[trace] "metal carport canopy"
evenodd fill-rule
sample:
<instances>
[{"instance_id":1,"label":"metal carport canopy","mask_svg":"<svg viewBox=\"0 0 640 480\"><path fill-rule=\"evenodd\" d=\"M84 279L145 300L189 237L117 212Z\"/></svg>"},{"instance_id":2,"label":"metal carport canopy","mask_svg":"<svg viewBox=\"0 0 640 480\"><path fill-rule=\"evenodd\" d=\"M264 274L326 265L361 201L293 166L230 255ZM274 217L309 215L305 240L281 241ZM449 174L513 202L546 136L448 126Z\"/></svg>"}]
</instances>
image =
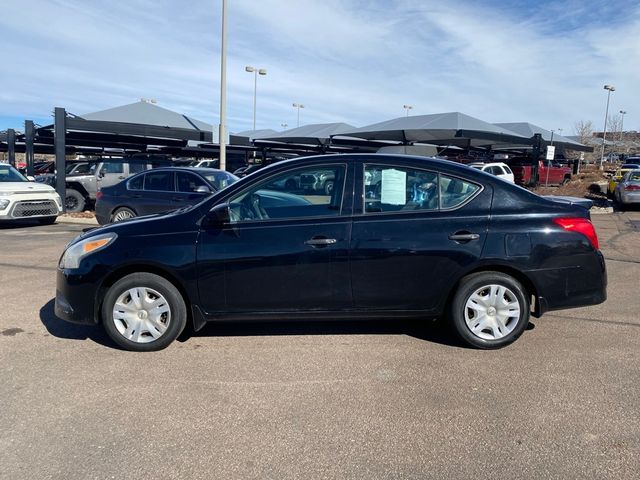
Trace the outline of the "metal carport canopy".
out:
<instances>
[{"instance_id":1,"label":"metal carport canopy","mask_svg":"<svg viewBox=\"0 0 640 480\"><path fill-rule=\"evenodd\" d=\"M542 145L550 145L553 137L553 144L569 150L588 152L593 152L593 147L587 146L571 139L560 135L533 124L526 122L514 122L510 123L495 123L496 126L512 131L517 134L524 136L532 137L536 134L540 134L542 138Z\"/></svg>"},{"instance_id":2,"label":"metal carport canopy","mask_svg":"<svg viewBox=\"0 0 640 480\"><path fill-rule=\"evenodd\" d=\"M339 136L362 138L369 140L389 140L407 144L424 142L434 144L473 147L487 147L498 144L509 144L532 145L532 139L514 132L459 112L401 117L355 129L351 131L341 132Z\"/></svg>"}]
</instances>

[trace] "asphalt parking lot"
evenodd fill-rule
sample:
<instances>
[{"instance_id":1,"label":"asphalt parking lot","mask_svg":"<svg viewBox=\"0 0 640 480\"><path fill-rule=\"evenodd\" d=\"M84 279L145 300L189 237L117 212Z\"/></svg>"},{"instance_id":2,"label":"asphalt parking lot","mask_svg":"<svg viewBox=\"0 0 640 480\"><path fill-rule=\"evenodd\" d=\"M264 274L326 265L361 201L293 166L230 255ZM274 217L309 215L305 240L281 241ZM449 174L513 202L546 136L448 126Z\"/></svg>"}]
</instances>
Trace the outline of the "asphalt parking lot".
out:
<instances>
[{"instance_id":1,"label":"asphalt parking lot","mask_svg":"<svg viewBox=\"0 0 640 480\"><path fill-rule=\"evenodd\" d=\"M438 322L375 321L369 322L212 325L158 353L140 354L121 351L97 328L66 324L53 316L56 263L64 245L87 226L70 224L0 226L0 412L0 479L215 478L370 478L637 478L640 467L640 302L640 211L594 216L609 274L609 299L604 305L552 313L534 320L519 342L499 351L477 351L459 347Z\"/></svg>"}]
</instances>

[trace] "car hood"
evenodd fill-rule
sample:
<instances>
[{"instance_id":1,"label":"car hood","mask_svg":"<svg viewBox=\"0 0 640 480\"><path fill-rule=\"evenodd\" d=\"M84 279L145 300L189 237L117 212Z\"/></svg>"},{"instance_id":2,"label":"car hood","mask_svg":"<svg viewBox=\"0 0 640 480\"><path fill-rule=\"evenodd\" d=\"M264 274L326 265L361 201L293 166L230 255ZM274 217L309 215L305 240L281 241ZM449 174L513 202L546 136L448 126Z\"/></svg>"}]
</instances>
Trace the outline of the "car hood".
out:
<instances>
[{"instance_id":1,"label":"car hood","mask_svg":"<svg viewBox=\"0 0 640 480\"><path fill-rule=\"evenodd\" d=\"M30 193L44 192L51 193L55 191L51 186L42 183L32 182L0 182L0 192Z\"/></svg>"}]
</instances>

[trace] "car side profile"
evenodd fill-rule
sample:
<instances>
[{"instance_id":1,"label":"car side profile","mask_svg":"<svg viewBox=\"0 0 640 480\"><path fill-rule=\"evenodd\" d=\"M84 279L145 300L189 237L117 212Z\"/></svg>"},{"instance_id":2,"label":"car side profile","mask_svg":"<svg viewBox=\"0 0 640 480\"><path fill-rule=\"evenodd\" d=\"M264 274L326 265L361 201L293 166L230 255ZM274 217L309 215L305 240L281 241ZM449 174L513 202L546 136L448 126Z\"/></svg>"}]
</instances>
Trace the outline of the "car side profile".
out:
<instances>
[{"instance_id":1,"label":"car side profile","mask_svg":"<svg viewBox=\"0 0 640 480\"><path fill-rule=\"evenodd\" d=\"M135 217L160 213L181 208L198 203L213 192L217 191L237 181L237 177L227 172L211 168L179 167L165 167L152 169L138 174L115 185L103 188L97 193L95 209L97 222L102 225Z\"/></svg>"},{"instance_id":2,"label":"car side profile","mask_svg":"<svg viewBox=\"0 0 640 480\"><path fill-rule=\"evenodd\" d=\"M170 344L190 322L196 332L208 322L247 320L419 317L443 317L466 344L478 348L500 348L516 340L524 331L531 315L538 317L548 311L602 303L606 298L606 268L588 210L572 203L548 200L498 178L452 162L404 155L350 154L301 158L272 164L216 193L196 205L162 215L135 218L88 231L69 243L61 257L57 271L56 314L67 321L102 325L113 340L123 348L138 351L158 350ZM335 180L331 192L283 191L283 179L330 172Z\"/></svg>"}]
</instances>

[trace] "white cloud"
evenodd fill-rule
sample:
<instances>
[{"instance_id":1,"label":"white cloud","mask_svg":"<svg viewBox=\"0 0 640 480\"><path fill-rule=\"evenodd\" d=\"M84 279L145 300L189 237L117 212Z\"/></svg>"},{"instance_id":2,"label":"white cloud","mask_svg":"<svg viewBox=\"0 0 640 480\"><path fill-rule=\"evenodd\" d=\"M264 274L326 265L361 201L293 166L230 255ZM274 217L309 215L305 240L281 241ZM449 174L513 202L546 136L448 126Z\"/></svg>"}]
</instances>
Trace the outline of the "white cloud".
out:
<instances>
[{"instance_id":1,"label":"white cloud","mask_svg":"<svg viewBox=\"0 0 640 480\"><path fill-rule=\"evenodd\" d=\"M283 121L294 127L297 113L290 103L302 101L301 123L342 121L359 126L402 115L405 102L414 105L413 114L459 111L490 121L531 121L549 129L563 127L568 134L575 120L592 119L597 128L604 114L604 83L615 83L618 89L612 97L612 111L626 109L625 127L640 129L640 41L640 7L629 2L624 15L598 23L598 15L613 15L607 6L570 0L546 4L541 14L523 10L515 0L500 3L463 1L449 2L422 1L308 0L229 0L228 71L228 125L237 132L252 127L253 76L243 70L249 64L268 69L268 76L258 78L258 128L279 128ZM2 7L0 46L8 69L0 77L0 121L3 117L46 116L57 105L79 114L135 101L140 97L156 98L161 105L218 124L220 1L196 0L190 2L139 0L100 3L77 0L7 0Z\"/></svg>"}]
</instances>

